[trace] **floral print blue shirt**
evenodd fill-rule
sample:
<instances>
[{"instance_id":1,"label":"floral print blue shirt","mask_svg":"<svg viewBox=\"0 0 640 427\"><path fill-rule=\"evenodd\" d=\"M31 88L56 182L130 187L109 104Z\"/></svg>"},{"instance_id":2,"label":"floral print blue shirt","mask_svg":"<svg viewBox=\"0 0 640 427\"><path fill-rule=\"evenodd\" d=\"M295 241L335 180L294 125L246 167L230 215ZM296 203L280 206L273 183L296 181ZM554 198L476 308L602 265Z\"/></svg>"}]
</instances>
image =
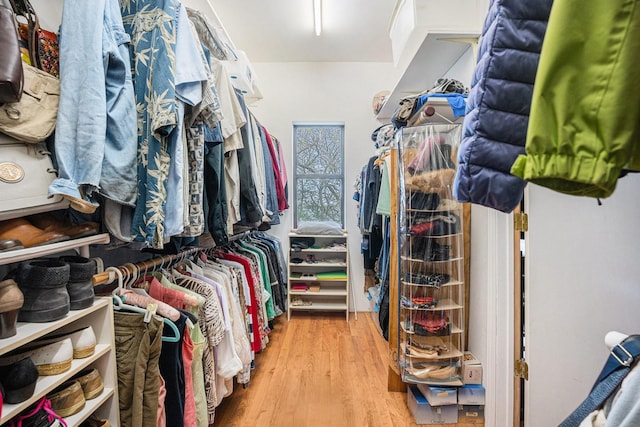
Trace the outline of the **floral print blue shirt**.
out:
<instances>
[{"instance_id":1,"label":"floral print blue shirt","mask_svg":"<svg viewBox=\"0 0 640 427\"><path fill-rule=\"evenodd\" d=\"M137 162L138 166L138 197L132 227L132 233L135 241L141 241L154 248L162 249L163 244L166 198L166 184L170 165L169 135L177 125L177 112L175 92L175 61L176 25L179 2L174 0L121 0L120 4L125 31L131 36L131 54L137 114L138 142Z\"/></svg>"}]
</instances>

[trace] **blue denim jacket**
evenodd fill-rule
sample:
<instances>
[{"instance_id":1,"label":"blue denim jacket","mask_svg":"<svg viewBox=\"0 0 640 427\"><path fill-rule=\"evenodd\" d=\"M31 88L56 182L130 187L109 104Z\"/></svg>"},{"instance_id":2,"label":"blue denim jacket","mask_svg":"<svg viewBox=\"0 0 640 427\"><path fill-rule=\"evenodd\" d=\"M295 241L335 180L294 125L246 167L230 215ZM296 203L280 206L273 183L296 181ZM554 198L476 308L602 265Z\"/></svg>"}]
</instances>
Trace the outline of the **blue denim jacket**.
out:
<instances>
[{"instance_id":1,"label":"blue denim jacket","mask_svg":"<svg viewBox=\"0 0 640 427\"><path fill-rule=\"evenodd\" d=\"M124 30L118 0L65 0L62 13L62 24L60 28L60 75L61 95L59 103L55 139L55 149L59 175L49 188L49 194L61 194L89 201L89 196L97 190L102 195L120 204L134 206L136 201L136 167L137 133L134 95L130 66L129 47L130 37Z\"/></svg>"}]
</instances>

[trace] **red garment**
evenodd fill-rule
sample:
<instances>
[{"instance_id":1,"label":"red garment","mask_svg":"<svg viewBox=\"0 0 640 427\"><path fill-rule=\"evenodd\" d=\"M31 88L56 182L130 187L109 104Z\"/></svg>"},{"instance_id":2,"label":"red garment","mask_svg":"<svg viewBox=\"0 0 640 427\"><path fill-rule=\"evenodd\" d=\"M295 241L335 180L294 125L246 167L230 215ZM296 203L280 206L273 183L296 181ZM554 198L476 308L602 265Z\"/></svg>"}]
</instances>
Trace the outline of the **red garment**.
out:
<instances>
[{"instance_id":1,"label":"red garment","mask_svg":"<svg viewBox=\"0 0 640 427\"><path fill-rule=\"evenodd\" d=\"M277 147L278 161L279 159L278 166L279 164L282 185L285 190L285 197L287 197L286 191L288 179L283 148L282 147L282 143L273 136L272 139Z\"/></svg>"},{"instance_id":2,"label":"red garment","mask_svg":"<svg viewBox=\"0 0 640 427\"><path fill-rule=\"evenodd\" d=\"M288 206L280 171L279 165L278 158L276 154L273 142L271 137L264 126L262 126L266 139L269 150L269 153L273 164L276 192L278 203L278 209L281 213L288 208Z\"/></svg>"},{"instance_id":3,"label":"red garment","mask_svg":"<svg viewBox=\"0 0 640 427\"><path fill-rule=\"evenodd\" d=\"M250 299L252 303L250 306L247 306L247 312L251 315L252 323L252 330L251 332L254 338L251 345L253 351L258 352L262 350L261 336L260 331L260 325L258 317L258 311L261 309L256 296L256 288L251 269L251 265L249 261L243 257L232 253L221 252L217 255L223 259L240 263L243 266L248 283L250 292Z\"/></svg>"},{"instance_id":4,"label":"red garment","mask_svg":"<svg viewBox=\"0 0 640 427\"><path fill-rule=\"evenodd\" d=\"M184 427L197 427L197 416L194 396L192 368L194 345L189 333L186 327L185 330L182 342L182 354L184 373L185 398L184 403Z\"/></svg>"},{"instance_id":5,"label":"red garment","mask_svg":"<svg viewBox=\"0 0 640 427\"><path fill-rule=\"evenodd\" d=\"M147 291L150 296L175 308L184 309L197 306L198 302L196 298L178 290L165 287L153 276L148 276L138 280L137 284L148 282Z\"/></svg>"}]
</instances>

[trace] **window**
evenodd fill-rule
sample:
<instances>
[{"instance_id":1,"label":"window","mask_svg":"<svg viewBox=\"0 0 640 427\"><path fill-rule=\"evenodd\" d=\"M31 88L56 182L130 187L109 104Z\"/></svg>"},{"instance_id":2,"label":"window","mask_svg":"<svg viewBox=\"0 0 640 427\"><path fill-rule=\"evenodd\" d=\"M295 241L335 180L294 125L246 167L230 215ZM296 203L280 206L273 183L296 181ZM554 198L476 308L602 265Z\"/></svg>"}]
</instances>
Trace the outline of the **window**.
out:
<instances>
[{"instance_id":1,"label":"window","mask_svg":"<svg viewBox=\"0 0 640 427\"><path fill-rule=\"evenodd\" d=\"M344 124L328 123L294 123L293 131L294 151L294 228L302 221L325 221L332 220L344 227Z\"/></svg>"}]
</instances>

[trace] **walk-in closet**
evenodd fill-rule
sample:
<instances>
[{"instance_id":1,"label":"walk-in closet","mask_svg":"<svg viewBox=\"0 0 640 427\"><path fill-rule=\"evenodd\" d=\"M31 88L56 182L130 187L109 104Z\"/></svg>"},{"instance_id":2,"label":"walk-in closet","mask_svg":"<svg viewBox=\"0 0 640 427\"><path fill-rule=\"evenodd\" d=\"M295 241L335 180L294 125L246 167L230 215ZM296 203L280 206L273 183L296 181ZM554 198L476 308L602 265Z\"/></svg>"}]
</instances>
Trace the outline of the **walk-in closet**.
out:
<instances>
[{"instance_id":1,"label":"walk-in closet","mask_svg":"<svg viewBox=\"0 0 640 427\"><path fill-rule=\"evenodd\" d=\"M0 0L0 426L23 427L394 427L398 426L523 427L619 427L640 425L638 302L639 186L640 84L634 75L640 43L640 8L635 0L596 4L565 0Z\"/></svg>"}]
</instances>

